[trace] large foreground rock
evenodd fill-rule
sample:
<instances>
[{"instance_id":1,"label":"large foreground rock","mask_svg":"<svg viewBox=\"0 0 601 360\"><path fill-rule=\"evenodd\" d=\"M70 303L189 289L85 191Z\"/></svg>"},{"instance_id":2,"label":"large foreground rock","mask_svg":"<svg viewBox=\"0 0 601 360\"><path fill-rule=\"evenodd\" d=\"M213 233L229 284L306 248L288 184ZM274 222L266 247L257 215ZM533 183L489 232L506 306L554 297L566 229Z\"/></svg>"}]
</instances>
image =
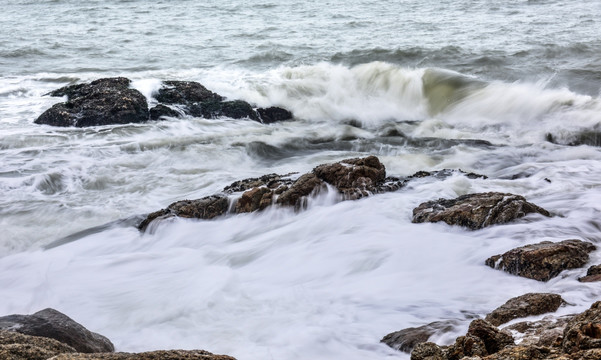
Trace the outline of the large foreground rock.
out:
<instances>
[{"instance_id":1,"label":"large foreground rock","mask_svg":"<svg viewBox=\"0 0 601 360\"><path fill-rule=\"evenodd\" d=\"M589 260L589 253L597 248L591 243L578 240L565 240L557 243L548 241L516 248L509 251L501 255L495 255L486 260L486 265L496 269L502 270L511 274L545 282L559 274L562 270L577 268L584 266Z\"/></svg>"},{"instance_id":2,"label":"large foreground rock","mask_svg":"<svg viewBox=\"0 0 601 360\"><path fill-rule=\"evenodd\" d=\"M45 337L34 336L26 335L12 331L0 330L0 359L21 360L45 360L57 355L64 353L74 353L77 351L74 348L57 340Z\"/></svg>"},{"instance_id":3,"label":"large foreground rock","mask_svg":"<svg viewBox=\"0 0 601 360\"><path fill-rule=\"evenodd\" d=\"M563 351L570 354L583 350L594 349L601 349L601 301L597 301L592 305L590 309L576 316L569 321L564 331L562 346Z\"/></svg>"},{"instance_id":4,"label":"large foreground rock","mask_svg":"<svg viewBox=\"0 0 601 360\"><path fill-rule=\"evenodd\" d=\"M145 96L138 91L129 87L130 80L125 78L106 78L96 80L90 83L67 86L51 92L51 96L67 96L67 102L56 104L44 112L36 119L34 123L65 127L69 126L82 127L100 125L135 123L143 122L149 119L148 105Z\"/></svg>"},{"instance_id":5,"label":"large foreground rock","mask_svg":"<svg viewBox=\"0 0 601 360\"><path fill-rule=\"evenodd\" d=\"M91 332L84 327L67 316L53 309L46 309L30 315L12 315L0 317L0 330L14 331L25 335L38 336L55 339L76 349L77 351L86 353L105 352L110 352L114 351L114 347L110 340L99 334Z\"/></svg>"},{"instance_id":6,"label":"large foreground rock","mask_svg":"<svg viewBox=\"0 0 601 360\"><path fill-rule=\"evenodd\" d=\"M546 216L551 216L548 211L538 206L528 202L522 196L505 193L489 192L474 194L464 195L454 199L440 199L423 203L413 210L413 222L417 223L442 221L450 225L457 225L464 226L471 229L480 229L490 225L507 223L531 213L537 213Z\"/></svg>"},{"instance_id":7,"label":"large foreground rock","mask_svg":"<svg viewBox=\"0 0 601 360\"><path fill-rule=\"evenodd\" d=\"M501 306L486 316L485 320L496 326L506 323L514 319L524 317L543 314L556 311L565 302L560 295L549 293L529 293L511 299Z\"/></svg>"}]
</instances>

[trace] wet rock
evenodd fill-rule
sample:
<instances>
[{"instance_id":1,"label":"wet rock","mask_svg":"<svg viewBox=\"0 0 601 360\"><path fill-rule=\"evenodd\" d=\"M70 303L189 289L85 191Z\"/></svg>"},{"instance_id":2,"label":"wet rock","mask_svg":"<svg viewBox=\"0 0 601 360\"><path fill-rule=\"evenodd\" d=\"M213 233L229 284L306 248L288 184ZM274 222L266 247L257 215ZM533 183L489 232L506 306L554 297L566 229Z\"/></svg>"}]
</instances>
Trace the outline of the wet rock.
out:
<instances>
[{"instance_id":1,"label":"wet rock","mask_svg":"<svg viewBox=\"0 0 601 360\"><path fill-rule=\"evenodd\" d=\"M415 349L411 353L410 360L444 360L446 359L441 348L435 344L430 342L423 342L425 343L420 343L416 345Z\"/></svg>"},{"instance_id":2,"label":"wet rock","mask_svg":"<svg viewBox=\"0 0 601 360\"><path fill-rule=\"evenodd\" d=\"M0 359L23 360L45 360L61 353L76 353L76 349L57 340L45 337L26 335L12 331L0 330Z\"/></svg>"},{"instance_id":3,"label":"wet rock","mask_svg":"<svg viewBox=\"0 0 601 360\"><path fill-rule=\"evenodd\" d=\"M62 354L51 359L53 360L236 360L235 358L225 355L218 355L202 350L161 350L159 351L155 351L139 353L117 353L91 354Z\"/></svg>"},{"instance_id":4,"label":"wet rock","mask_svg":"<svg viewBox=\"0 0 601 360\"><path fill-rule=\"evenodd\" d=\"M448 332L453 330L457 323L458 322L450 320L448 321L441 321L433 322L429 324L417 327L408 328L388 334L381 339L382 342L394 349L406 352L411 352L413 348L415 348L417 344L427 342L430 337L435 334Z\"/></svg>"},{"instance_id":5,"label":"wet rock","mask_svg":"<svg viewBox=\"0 0 601 360\"><path fill-rule=\"evenodd\" d=\"M455 174L460 174L466 176L467 178L474 179L480 178L483 179L488 179L488 177L484 175L478 174L471 172L466 172L460 169L442 169L444 170L430 171L419 171L408 177L411 179L418 178L433 177L439 179L444 179L449 177Z\"/></svg>"},{"instance_id":6,"label":"wet rock","mask_svg":"<svg viewBox=\"0 0 601 360\"><path fill-rule=\"evenodd\" d=\"M522 196L505 193L490 192L474 194L464 195L454 199L440 199L423 203L413 210L413 217L412 222L417 223L443 221L450 225L457 225L464 226L471 229L480 229L490 225L506 223L531 213L538 213L546 216L550 216L549 212L544 209L526 201Z\"/></svg>"},{"instance_id":7,"label":"wet rock","mask_svg":"<svg viewBox=\"0 0 601 360\"><path fill-rule=\"evenodd\" d=\"M486 260L486 265L496 269L502 270L511 274L545 282L554 277L564 270L582 267L587 263L589 258L588 253L595 250L595 246L591 243L578 240L565 240L560 242L555 243L548 241L516 248L509 251L501 255L495 255Z\"/></svg>"},{"instance_id":8,"label":"wet rock","mask_svg":"<svg viewBox=\"0 0 601 360\"><path fill-rule=\"evenodd\" d=\"M233 194L233 193L246 191L257 187L264 186L273 189L280 187L281 186L290 185L294 182L290 179L286 177L294 173L284 175L272 174L264 175L260 177L256 178L250 178L233 182L233 183L225 187L223 191L228 194Z\"/></svg>"},{"instance_id":9,"label":"wet rock","mask_svg":"<svg viewBox=\"0 0 601 360\"><path fill-rule=\"evenodd\" d=\"M152 120L157 120L162 117L179 117L180 115L179 111L174 110L167 106L160 104L157 105L149 110L150 118Z\"/></svg>"},{"instance_id":10,"label":"wet rock","mask_svg":"<svg viewBox=\"0 0 601 360\"><path fill-rule=\"evenodd\" d=\"M243 193L236 203L235 210L236 213L246 213L264 209L272 204L273 195L273 191L271 189L264 187L258 187L247 191Z\"/></svg>"},{"instance_id":11,"label":"wet rock","mask_svg":"<svg viewBox=\"0 0 601 360\"><path fill-rule=\"evenodd\" d=\"M549 315L538 321L526 321L513 324L504 328L504 329L512 332L520 345L529 346L560 347L564 330L569 320L573 318L573 315L557 317Z\"/></svg>"},{"instance_id":12,"label":"wet rock","mask_svg":"<svg viewBox=\"0 0 601 360\"><path fill-rule=\"evenodd\" d=\"M509 333L501 331L493 325L482 319L478 319L471 322L466 336L472 336L481 339L485 347L488 354L493 354L508 346L515 345L513 337Z\"/></svg>"},{"instance_id":13,"label":"wet rock","mask_svg":"<svg viewBox=\"0 0 601 360\"><path fill-rule=\"evenodd\" d=\"M212 219L218 216L224 215L228 211L229 203L227 197L220 195L215 195L193 200L184 200L175 202L171 204L166 208L149 214L138 226L139 231L145 231L151 222L175 216L187 218L208 219Z\"/></svg>"},{"instance_id":14,"label":"wet rock","mask_svg":"<svg viewBox=\"0 0 601 360\"><path fill-rule=\"evenodd\" d=\"M114 351L114 346L107 338L99 334L91 332L84 327L67 316L53 309L46 309L30 315L12 315L0 317L0 330L15 331L22 334L34 336L40 336L55 339L76 349L77 351L87 353L106 352L110 352Z\"/></svg>"},{"instance_id":15,"label":"wet rock","mask_svg":"<svg viewBox=\"0 0 601 360\"><path fill-rule=\"evenodd\" d=\"M479 338L475 336L471 335L465 335L457 338L454 344L444 349L443 347L446 358L450 360L455 360L464 359L467 357L472 357L479 358L488 355L484 342Z\"/></svg>"},{"instance_id":16,"label":"wet rock","mask_svg":"<svg viewBox=\"0 0 601 360\"><path fill-rule=\"evenodd\" d=\"M235 100L233 101L211 102L207 102L200 104L196 104L188 108L188 113L193 116L206 118L209 119L215 118L223 116L235 119L240 119L247 118L252 120L259 121L259 118L256 112L250 104L241 100Z\"/></svg>"},{"instance_id":17,"label":"wet rock","mask_svg":"<svg viewBox=\"0 0 601 360\"><path fill-rule=\"evenodd\" d=\"M347 199L358 199L378 192L378 185L382 184L386 177L385 167L380 162L378 158L374 156L367 156L369 157L343 160L337 163L320 165L313 169L313 173L320 179L336 187L343 195Z\"/></svg>"},{"instance_id":18,"label":"wet rock","mask_svg":"<svg viewBox=\"0 0 601 360\"><path fill-rule=\"evenodd\" d=\"M34 123L65 127L70 126L81 127L101 125L135 123L144 122L149 119L149 112L146 98L139 91L129 88L130 80L125 78L107 78L96 80L88 84L81 84L64 87L51 92L51 96L67 96L67 102L56 104L44 112L36 119Z\"/></svg>"},{"instance_id":19,"label":"wet rock","mask_svg":"<svg viewBox=\"0 0 601 360\"><path fill-rule=\"evenodd\" d=\"M529 293L511 299L501 306L486 316L485 320L495 326L498 326L517 318L543 314L556 311L560 305L565 304L565 302L560 295L548 293Z\"/></svg>"},{"instance_id":20,"label":"wet rock","mask_svg":"<svg viewBox=\"0 0 601 360\"><path fill-rule=\"evenodd\" d=\"M218 102L224 100L223 97L205 88L204 86L197 82L187 81L164 81L163 85L155 96L155 98L158 102L166 104L176 104L190 106L197 103L210 102Z\"/></svg>"},{"instance_id":21,"label":"wet rock","mask_svg":"<svg viewBox=\"0 0 601 360\"><path fill-rule=\"evenodd\" d=\"M290 111L277 107L270 107L268 108L262 108L256 109L261 122L267 124L291 119L294 117Z\"/></svg>"},{"instance_id":22,"label":"wet rock","mask_svg":"<svg viewBox=\"0 0 601 360\"><path fill-rule=\"evenodd\" d=\"M408 328L385 335L380 342L382 342L394 349L406 352L410 352L416 345L427 341L432 335L452 331L459 322L452 320L446 321L437 321L421 326Z\"/></svg>"},{"instance_id":23,"label":"wet rock","mask_svg":"<svg viewBox=\"0 0 601 360\"><path fill-rule=\"evenodd\" d=\"M304 199L312 194L316 194L323 188L324 184L314 173L309 173L301 176L288 188L280 194L277 200L277 204L288 206L293 206L297 209L304 207Z\"/></svg>"},{"instance_id":24,"label":"wet rock","mask_svg":"<svg viewBox=\"0 0 601 360\"><path fill-rule=\"evenodd\" d=\"M595 265L590 267L587 271L587 275L578 279L581 282L594 282L601 281L601 265Z\"/></svg>"},{"instance_id":25,"label":"wet rock","mask_svg":"<svg viewBox=\"0 0 601 360\"><path fill-rule=\"evenodd\" d=\"M586 130L566 136L559 137L549 133L546 136L546 140L549 142L561 145L575 146L586 145L598 147L601 146L601 130L597 128L589 130Z\"/></svg>"},{"instance_id":26,"label":"wet rock","mask_svg":"<svg viewBox=\"0 0 601 360\"><path fill-rule=\"evenodd\" d=\"M484 357L484 359L489 360L543 360L548 359L550 360L549 356L551 352L548 348L543 347L527 346L516 346L512 347L506 348L494 354Z\"/></svg>"},{"instance_id":27,"label":"wet rock","mask_svg":"<svg viewBox=\"0 0 601 360\"><path fill-rule=\"evenodd\" d=\"M565 353L571 354L579 351L593 349L601 349L601 301L598 301L591 305L591 308L571 319L566 326L563 336L562 348Z\"/></svg>"}]
</instances>

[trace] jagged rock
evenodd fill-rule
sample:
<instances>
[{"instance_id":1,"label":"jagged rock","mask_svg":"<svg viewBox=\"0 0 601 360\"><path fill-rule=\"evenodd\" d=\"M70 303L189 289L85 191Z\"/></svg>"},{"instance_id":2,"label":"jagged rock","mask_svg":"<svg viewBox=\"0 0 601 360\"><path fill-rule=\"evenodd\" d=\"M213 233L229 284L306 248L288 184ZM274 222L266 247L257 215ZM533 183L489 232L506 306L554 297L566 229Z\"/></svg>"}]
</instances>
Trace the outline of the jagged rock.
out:
<instances>
[{"instance_id":1,"label":"jagged rock","mask_svg":"<svg viewBox=\"0 0 601 360\"><path fill-rule=\"evenodd\" d=\"M566 326L563 336L562 348L565 353L571 354L582 350L595 349L601 349L601 301L598 301L591 305L591 308L571 319Z\"/></svg>"},{"instance_id":2,"label":"jagged rock","mask_svg":"<svg viewBox=\"0 0 601 360\"><path fill-rule=\"evenodd\" d=\"M388 334L381 339L380 341L386 344L394 349L406 352L411 352L416 345L420 343L427 342L430 337L434 334L448 332L454 329L457 324L457 321L450 320L448 321L437 321L421 326L408 328Z\"/></svg>"},{"instance_id":3,"label":"jagged rock","mask_svg":"<svg viewBox=\"0 0 601 360\"><path fill-rule=\"evenodd\" d=\"M594 282L601 281L601 265L592 265L587 271L586 277L582 277L578 279L581 282Z\"/></svg>"},{"instance_id":4,"label":"jagged rock","mask_svg":"<svg viewBox=\"0 0 601 360\"><path fill-rule=\"evenodd\" d=\"M229 207L229 202L226 196L220 195L215 195L193 200L184 200L175 202L171 204L166 208L149 214L138 226L139 231L145 231L149 224L155 220L159 219L163 219L175 216L187 218L208 219L212 219L226 213Z\"/></svg>"},{"instance_id":5,"label":"jagged rock","mask_svg":"<svg viewBox=\"0 0 601 360\"><path fill-rule=\"evenodd\" d=\"M179 117L180 113L175 110L174 110L167 106L160 104L159 104L149 110L150 118L152 120L157 120L162 117Z\"/></svg>"},{"instance_id":6,"label":"jagged rock","mask_svg":"<svg viewBox=\"0 0 601 360\"><path fill-rule=\"evenodd\" d=\"M384 165L380 163L379 159L374 156L369 156L365 158L358 158L343 160L337 163L320 165L313 169L313 173L320 179L334 186L343 194L346 199L356 199L367 196L372 193L378 193L378 185L383 184L386 177L386 173Z\"/></svg>"},{"instance_id":7,"label":"jagged rock","mask_svg":"<svg viewBox=\"0 0 601 360\"><path fill-rule=\"evenodd\" d=\"M446 360L446 359L440 347L433 343L429 342L424 342L416 345L415 349L411 353L410 360Z\"/></svg>"},{"instance_id":8,"label":"jagged rock","mask_svg":"<svg viewBox=\"0 0 601 360\"><path fill-rule=\"evenodd\" d=\"M277 202L278 204L283 205L293 206L297 209L305 205L301 202L308 196L315 192L318 192L324 185L322 181L313 173L309 173L301 176L288 188L278 197Z\"/></svg>"},{"instance_id":9,"label":"jagged rock","mask_svg":"<svg viewBox=\"0 0 601 360\"><path fill-rule=\"evenodd\" d=\"M105 352L110 352L114 351L114 346L107 338L99 334L91 332L84 327L67 316L53 309L48 308L31 315L12 315L0 317L0 330L15 331L22 334L34 336L40 336L55 339L72 347L78 351L86 353Z\"/></svg>"},{"instance_id":10,"label":"jagged rock","mask_svg":"<svg viewBox=\"0 0 601 360\"><path fill-rule=\"evenodd\" d=\"M48 93L53 96L67 96L67 102L56 104L36 118L35 123L66 127L71 126L81 127L101 125L135 123L143 122L149 120L149 112L146 98L137 90L129 88L130 80L125 78L107 78L96 80L88 84L81 84L64 87Z\"/></svg>"},{"instance_id":11,"label":"jagged rock","mask_svg":"<svg viewBox=\"0 0 601 360\"><path fill-rule=\"evenodd\" d=\"M588 253L595 250L595 246L591 243L578 240L565 240L557 243L546 241L540 243L519 247L511 250L501 255L495 255L486 260L486 265L496 269L502 270L512 274L544 282L556 276L563 270L581 267L587 263L589 258Z\"/></svg>"},{"instance_id":12,"label":"jagged rock","mask_svg":"<svg viewBox=\"0 0 601 360\"><path fill-rule=\"evenodd\" d=\"M223 191L228 194L232 194L236 192L241 192L249 190L257 187L264 186L272 189L287 185L291 185L293 181L285 176L293 175L293 173L284 175L273 174L269 174L256 178L250 178L242 180L237 181L225 187Z\"/></svg>"},{"instance_id":13,"label":"jagged rock","mask_svg":"<svg viewBox=\"0 0 601 360\"><path fill-rule=\"evenodd\" d=\"M74 348L57 340L45 337L26 335L12 331L0 330L0 359L21 360L45 360L53 356L63 353L73 353L77 351Z\"/></svg>"},{"instance_id":14,"label":"jagged rock","mask_svg":"<svg viewBox=\"0 0 601 360\"><path fill-rule=\"evenodd\" d=\"M290 111L277 107L271 107L267 108L262 108L256 109L261 122L267 124L292 119L293 115Z\"/></svg>"},{"instance_id":15,"label":"jagged rock","mask_svg":"<svg viewBox=\"0 0 601 360\"><path fill-rule=\"evenodd\" d=\"M161 350L159 351L155 351L139 353L115 353L93 354L62 354L50 359L53 360L236 360L235 358L225 355L218 355L202 350Z\"/></svg>"},{"instance_id":16,"label":"jagged rock","mask_svg":"<svg viewBox=\"0 0 601 360\"><path fill-rule=\"evenodd\" d=\"M250 104L241 100L233 100L235 101L206 102L199 104L195 104L188 107L187 111L190 115L209 119L223 116L236 119L248 118L252 120L259 121L258 115Z\"/></svg>"},{"instance_id":17,"label":"jagged rock","mask_svg":"<svg viewBox=\"0 0 601 360\"><path fill-rule=\"evenodd\" d=\"M458 337L453 345L446 348L443 348L446 359L453 360L465 359L467 357L474 357L479 358L488 355L485 344L484 344L483 340L475 336L467 334L467 335Z\"/></svg>"},{"instance_id":18,"label":"jagged rock","mask_svg":"<svg viewBox=\"0 0 601 360\"><path fill-rule=\"evenodd\" d=\"M471 172L466 172L460 169L442 169L444 170L430 171L419 171L408 177L411 178L418 178L433 177L439 179L444 179L449 177L454 174L458 173L467 177L467 178L474 179L480 178L483 179L488 179L488 177L484 175L478 174Z\"/></svg>"},{"instance_id":19,"label":"jagged rock","mask_svg":"<svg viewBox=\"0 0 601 360\"><path fill-rule=\"evenodd\" d=\"M548 293L529 293L511 299L501 306L486 316L485 320L496 326L503 324L517 318L543 314L556 311L560 305L565 304L565 302L560 295Z\"/></svg>"},{"instance_id":20,"label":"jagged rock","mask_svg":"<svg viewBox=\"0 0 601 360\"><path fill-rule=\"evenodd\" d=\"M236 213L246 213L264 209L272 204L273 194L273 190L265 187L258 187L247 191L243 193L236 203L235 210Z\"/></svg>"},{"instance_id":21,"label":"jagged rock","mask_svg":"<svg viewBox=\"0 0 601 360\"><path fill-rule=\"evenodd\" d=\"M550 353L549 349L544 347L526 346L516 346L512 347L506 348L494 354L484 357L484 359L489 360L543 360L547 359Z\"/></svg>"},{"instance_id":22,"label":"jagged rock","mask_svg":"<svg viewBox=\"0 0 601 360\"><path fill-rule=\"evenodd\" d=\"M491 324L484 320L480 319L476 319L470 323L467 336L472 336L481 339L484 344L488 354L493 354L501 350L507 346L515 345L513 337L508 333L501 331Z\"/></svg>"},{"instance_id":23,"label":"jagged rock","mask_svg":"<svg viewBox=\"0 0 601 360\"><path fill-rule=\"evenodd\" d=\"M544 209L526 201L522 196L505 193L488 192L475 194L464 195L454 199L441 199L423 203L413 210L413 217L412 222L417 223L443 221L450 225L461 225L475 230L492 225L506 223L531 213L538 213L546 216L550 216L549 212Z\"/></svg>"},{"instance_id":24,"label":"jagged rock","mask_svg":"<svg viewBox=\"0 0 601 360\"><path fill-rule=\"evenodd\" d=\"M569 315L558 317L549 315L538 321L526 321L513 324L504 328L504 330L508 330L513 332L515 338L519 339L519 344L525 346L533 346L556 347L561 346L561 342L564 330L568 322L574 315Z\"/></svg>"},{"instance_id":25,"label":"jagged rock","mask_svg":"<svg viewBox=\"0 0 601 360\"><path fill-rule=\"evenodd\" d=\"M224 100L223 97L205 88L204 86L197 82L189 81L164 81L163 85L155 96L156 100L165 104L176 104L190 106L197 103L210 102L218 102Z\"/></svg>"}]
</instances>

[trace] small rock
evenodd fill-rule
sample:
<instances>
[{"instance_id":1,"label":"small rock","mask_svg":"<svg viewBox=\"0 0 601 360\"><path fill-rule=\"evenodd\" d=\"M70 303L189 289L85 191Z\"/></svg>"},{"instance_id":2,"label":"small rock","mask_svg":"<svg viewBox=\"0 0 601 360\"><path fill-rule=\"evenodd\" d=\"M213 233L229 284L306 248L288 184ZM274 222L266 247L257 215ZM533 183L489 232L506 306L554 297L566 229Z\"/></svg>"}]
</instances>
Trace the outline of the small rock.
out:
<instances>
[{"instance_id":1,"label":"small rock","mask_svg":"<svg viewBox=\"0 0 601 360\"><path fill-rule=\"evenodd\" d=\"M320 179L334 186L343 194L346 199L358 199L378 192L378 185L382 184L386 177L386 173L384 165L380 163L379 159L373 155L368 157L343 160L337 163L320 165L313 169L313 173Z\"/></svg>"},{"instance_id":2,"label":"small rock","mask_svg":"<svg viewBox=\"0 0 601 360\"><path fill-rule=\"evenodd\" d=\"M410 360L446 360L442 350L439 346L433 343L429 342L424 342L416 345L415 349L411 353Z\"/></svg>"},{"instance_id":3,"label":"small rock","mask_svg":"<svg viewBox=\"0 0 601 360\"><path fill-rule=\"evenodd\" d=\"M167 106L160 104L157 105L149 110L151 120L157 120L162 117L178 117L180 116L179 112L176 111Z\"/></svg>"},{"instance_id":4,"label":"small rock","mask_svg":"<svg viewBox=\"0 0 601 360\"><path fill-rule=\"evenodd\" d=\"M276 202L281 205L293 206L297 209L304 207L303 199L320 191L325 184L313 173L309 173L303 175L296 180L292 185L279 195Z\"/></svg>"},{"instance_id":5,"label":"small rock","mask_svg":"<svg viewBox=\"0 0 601 360\"><path fill-rule=\"evenodd\" d=\"M514 335L518 340L520 345L527 346L535 346L554 347L561 346L561 342L564 330L568 322L574 316L571 315L556 317L549 315L538 321L526 321L513 324L503 329L519 333Z\"/></svg>"},{"instance_id":6,"label":"small rock","mask_svg":"<svg viewBox=\"0 0 601 360\"><path fill-rule=\"evenodd\" d=\"M261 122L267 124L291 119L294 117L290 111L277 107L270 107L268 108L257 108L257 112Z\"/></svg>"},{"instance_id":7,"label":"small rock","mask_svg":"<svg viewBox=\"0 0 601 360\"><path fill-rule=\"evenodd\" d=\"M501 255L495 255L486 260L486 265L496 269L502 270L512 274L544 282L556 276L563 270L582 267L587 263L589 258L588 254L596 248L592 243L576 240L566 240L556 243L545 241L540 243L519 247L511 250Z\"/></svg>"},{"instance_id":8,"label":"small rock","mask_svg":"<svg viewBox=\"0 0 601 360\"><path fill-rule=\"evenodd\" d=\"M591 308L571 319L566 326L563 336L562 348L564 352L571 354L582 350L595 349L601 349L601 301L598 301L591 305Z\"/></svg>"},{"instance_id":9,"label":"small rock","mask_svg":"<svg viewBox=\"0 0 601 360\"><path fill-rule=\"evenodd\" d=\"M506 223L531 213L538 213L546 216L550 216L549 212L544 209L526 201L522 196L505 193L488 192L490 193L483 193L464 195L454 199L440 199L423 203L413 210L413 217L412 222L417 223L443 221L450 225L460 225L474 230L483 228L490 225Z\"/></svg>"},{"instance_id":10,"label":"small rock","mask_svg":"<svg viewBox=\"0 0 601 360\"><path fill-rule=\"evenodd\" d=\"M171 204L166 208L149 214L138 226L139 231L145 231L151 222L158 219L159 220L175 216L187 218L208 219L212 219L218 216L224 215L227 211L229 207L229 202L226 196L220 195L214 195L194 200L184 200L175 202Z\"/></svg>"},{"instance_id":11,"label":"small rock","mask_svg":"<svg viewBox=\"0 0 601 360\"><path fill-rule=\"evenodd\" d=\"M84 327L67 316L53 309L49 308L30 315L12 315L0 317L0 330L15 331L22 334L34 336L40 336L55 339L65 344L69 345L80 352L88 353L105 352L110 352L114 351L114 346L107 338L99 334L91 332Z\"/></svg>"},{"instance_id":12,"label":"small rock","mask_svg":"<svg viewBox=\"0 0 601 360\"><path fill-rule=\"evenodd\" d=\"M588 270L586 276L582 277L578 279L580 282L594 282L601 281L601 265L592 265Z\"/></svg>"},{"instance_id":13,"label":"small rock","mask_svg":"<svg viewBox=\"0 0 601 360\"><path fill-rule=\"evenodd\" d=\"M156 100L165 104L178 104L188 106L198 103L207 102L218 102L224 100L223 97L205 88L204 86L197 82L187 81L164 81L162 87L155 96Z\"/></svg>"},{"instance_id":14,"label":"small rock","mask_svg":"<svg viewBox=\"0 0 601 360\"><path fill-rule=\"evenodd\" d=\"M487 354L493 354L508 346L515 345L513 338L511 335L498 329L494 326L486 321L481 319L478 319L471 322L468 329L467 336L471 335L482 340L486 348Z\"/></svg>"},{"instance_id":15,"label":"small rock","mask_svg":"<svg viewBox=\"0 0 601 360\"><path fill-rule=\"evenodd\" d=\"M381 339L382 342L394 349L406 352L411 352L412 350L417 344L425 342L434 334L452 331L457 324L457 321L450 320L448 321L436 321L423 326L407 328L399 331L388 334Z\"/></svg>"},{"instance_id":16,"label":"small rock","mask_svg":"<svg viewBox=\"0 0 601 360\"><path fill-rule=\"evenodd\" d=\"M149 112L146 98L137 90L129 88L130 80L125 78L108 78L96 80L88 84L81 84L64 87L49 93L53 96L68 96L67 102L56 104L44 112L35 120L35 124L42 124L65 127L70 126L81 127L102 125L136 123L144 122L149 119Z\"/></svg>"},{"instance_id":17,"label":"small rock","mask_svg":"<svg viewBox=\"0 0 601 360\"><path fill-rule=\"evenodd\" d=\"M529 293L511 299L501 306L486 316L485 320L496 326L503 324L517 318L543 314L550 312L554 312L558 309L560 305L565 304L565 302L560 295L548 293Z\"/></svg>"},{"instance_id":18,"label":"small rock","mask_svg":"<svg viewBox=\"0 0 601 360\"><path fill-rule=\"evenodd\" d=\"M237 200L235 208L235 213L246 213L264 209L272 204L273 194L273 190L266 187L257 187L243 193L241 197Z\"/></svg>"}]
</instances>

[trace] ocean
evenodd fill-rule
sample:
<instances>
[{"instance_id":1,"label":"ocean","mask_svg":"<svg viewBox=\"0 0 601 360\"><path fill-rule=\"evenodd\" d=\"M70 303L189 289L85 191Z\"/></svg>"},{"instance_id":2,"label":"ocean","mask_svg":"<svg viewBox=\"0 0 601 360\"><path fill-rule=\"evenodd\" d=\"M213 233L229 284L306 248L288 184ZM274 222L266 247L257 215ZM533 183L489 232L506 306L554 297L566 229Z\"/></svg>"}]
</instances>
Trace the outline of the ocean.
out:
<instances>
[{"instance_id":1,"label":"ocean","mask_svg":"<svg viewBox=\"0 0 601 360\"><path fill-rule=\"evenodd\" d=\"M570 270L545 283L513 276L483 265L488 257L522 245L575 238L601 245L601 3L552 0L399 1L333 0L322 2L272 1L5 0L0 19L0 315L28 314L51 306L112 340L118 351L144 351L158 349L202 349L243 359L406 359L410 356L378 342L389 332L451 318L461 325L434 341L446 345L464 333L471 320L526 292L555 292L570 303L558 313L581 312L601 296L599 284L576 281L587 269ZM390 176L408 176L420 170L460 169L488 176L474 180L457 173L445 179L422 178L395 192L340 203L331 191L311 200L303 212L277 208L207 221L182 219L161 223L153 233L141 233L132 225L136 217L161 209L175 201L210 196L236 180L272 173L308 172L317 165L365 155L377 155ZM61 86L115 76L125 76L154 104L153 95L165 80L193 80L230 99L241 99L260 107L279 106L293 111L294 120L267 125L243 119L187 117L147 123L62 129L33 123L37 116L61 99L44 95ZM446 224L411 224L412 210L424 201L488 191L516 193L556 215L549 218L530 216L515 222L474 231ZM590 264L601 263L601 251L592 252Z\"/></svg>"}]
</instances>

